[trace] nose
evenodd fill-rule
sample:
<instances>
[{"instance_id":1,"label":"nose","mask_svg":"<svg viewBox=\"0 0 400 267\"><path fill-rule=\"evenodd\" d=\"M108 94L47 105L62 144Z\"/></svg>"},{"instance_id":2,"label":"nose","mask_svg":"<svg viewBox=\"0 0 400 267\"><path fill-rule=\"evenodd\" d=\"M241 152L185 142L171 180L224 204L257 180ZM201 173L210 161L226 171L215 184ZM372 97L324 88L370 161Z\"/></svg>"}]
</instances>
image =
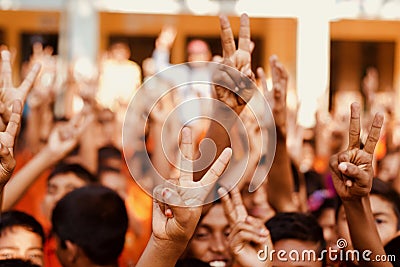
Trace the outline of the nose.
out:
<instances>
[{"instance_id":1,"label":"nose","mask_svg":"<svg viewBox=\"0 0 400 267\"><path fill-rule=\"evenodd\" d=\"M256 204L261 204L267 201L267 199L264 186L260 186L253 194L253 203Z\"/></svg>"},{"instance_id":2,"label":"nose","mask_svg":"<svg viewBox=\"0 0 400 267\"><path fill-rule=\"evenodd\" d=\"M214 237L211 244L211 248L212 252L216 253L221 254L227 251L227 242L226 238L223 234L219 234Z\"/></svg>"}]
</instances>

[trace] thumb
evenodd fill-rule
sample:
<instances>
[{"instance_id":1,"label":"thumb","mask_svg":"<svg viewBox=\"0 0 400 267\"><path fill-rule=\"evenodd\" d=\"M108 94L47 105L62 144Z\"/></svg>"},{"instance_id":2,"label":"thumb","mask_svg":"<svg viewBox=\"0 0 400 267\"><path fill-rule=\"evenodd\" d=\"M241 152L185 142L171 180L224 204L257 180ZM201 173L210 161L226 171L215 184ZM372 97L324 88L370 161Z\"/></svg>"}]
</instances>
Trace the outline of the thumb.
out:
<instances>
[{"instance_id":1,"label":"thumb","mask_svg":"<svg viewBox=\"0 0 400 267\"><path fill-rule=\"evenodd\" d=\"M338 168L343 175L354 178L361 178L361 172L359 168L355 165L349 162L341 162L338 166Z\"/></svg>"}]
</instances>

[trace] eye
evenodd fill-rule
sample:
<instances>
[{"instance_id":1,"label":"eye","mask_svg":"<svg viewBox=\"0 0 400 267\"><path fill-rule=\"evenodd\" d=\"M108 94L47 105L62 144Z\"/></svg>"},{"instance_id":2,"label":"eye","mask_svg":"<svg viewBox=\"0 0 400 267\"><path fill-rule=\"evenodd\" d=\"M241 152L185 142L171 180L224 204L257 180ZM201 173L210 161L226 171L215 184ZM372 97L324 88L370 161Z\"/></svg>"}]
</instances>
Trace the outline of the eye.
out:
<instances>
[{"instance_id":1,"label":"eye","mask_svg":"<svg viewBox=\"0 0 400 267\"><path fill-rule=\"evenodd\" d=\"M38 253L36 254L29 255L29 258L32 259L41 259L43 256L43 254Z\"/></svg>"},{"instance_id":2,"label":"eye","mask_svg":"<svg viewBox=\"0 0 400 267\"><path fill-rule=\"evenodd\" d=\"M210 237L210 233L206 231L200 231L198 232L194 235L195 239L201 240L205 240L209 238Z\"/></svg>"},{"instance_id":3,"label":"eye","mask_svg":"<svg viewBox=\"0 0 400 267\"><path fill-rule=\"evenodd\" d=\"M224 235L227 237L230 235L231 229L228 229L224 231Z\"/></svg>"},{"instance_id":4,"label":"eye","mask_svg":"<svg viewBox=\"0 0 400 267\"><path fill-rule=\"evenodd\" d=\"M384 220L379 218L375 218L375 223L377 224L381 224L386 222Z\"/></svg>"},{"instance_id":5,"label":"eye","mask_svg":"<svg viewBox=\"0 0 400 267\"><path fill-rule=\"evenodd\" d=\"M13 259L14 257L15 256L11 253L8 253L4 252L6 253L1 253L0 255L0 259Z\"/></svg>"}]
</instances>

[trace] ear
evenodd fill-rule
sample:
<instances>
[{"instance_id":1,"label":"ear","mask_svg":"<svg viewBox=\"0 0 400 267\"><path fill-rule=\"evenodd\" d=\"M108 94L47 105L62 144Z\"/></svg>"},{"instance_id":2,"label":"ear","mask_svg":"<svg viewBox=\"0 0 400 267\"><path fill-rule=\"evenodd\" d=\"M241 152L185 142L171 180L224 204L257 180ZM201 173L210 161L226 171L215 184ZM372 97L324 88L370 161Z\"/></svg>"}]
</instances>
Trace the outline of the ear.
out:
<instances>
[{"instance_id":1,"label":"ear","mask_svg":"<svg viewBox=\"0 0 400 267\"><path fill-rule=\"evenodd\" d=\"M66 249L68 252L67 260L72 263L75 263L79 257L79 247L75 244L68 240L66 242L65 240L66 248Z\"/></svg>"}]
</instances>

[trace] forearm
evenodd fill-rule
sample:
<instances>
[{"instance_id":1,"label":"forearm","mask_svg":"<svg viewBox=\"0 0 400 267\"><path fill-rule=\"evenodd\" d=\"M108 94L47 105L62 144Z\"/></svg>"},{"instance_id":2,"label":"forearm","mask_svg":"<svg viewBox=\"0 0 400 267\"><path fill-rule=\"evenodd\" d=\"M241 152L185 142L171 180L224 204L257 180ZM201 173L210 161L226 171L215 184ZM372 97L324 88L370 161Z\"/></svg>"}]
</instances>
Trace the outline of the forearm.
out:
<instances>
[{"instance_id":1,"label":"forearm","mask_svg":"<svg viewBox=\"0 0 400 267\"><path fill-rule=\"evenodd\" d=\"M16 173L4 187L4 197L2 205L2 210L7 210L12 208L19 200L27 190L44 171L54 165L59 159L55 157L45 148L44 148L33 158L18 172Z\"/></svg>"},{"instance_id":2,"label":"forearm","mask_svg":"<svg viewBox=\"0 0 400 267\"><path fill-rule=\"evenodd\" d=\"M210 123L209 127L206 133L205 139L211 139L215 145L216 149L216 153L214 158L212 162L208 164L208 167L198 172L194 172L193 176L195 181L199 181L211 166L213 162L217 159L224 149L231 146L230 136L228 131L230 130L236 121L237 115L233 114L233 111L222 110L218 110L218 109L213 111L212 119ZM195 163L194 170L201 169L196 166L197 163L201 165L204 163L196 161Z\"/></svg>"},{"instance_id":3,"label":"forearm","mask_svg":"<svg viewBox=\"0 0 400 267\"><path fill-rule=\"evenodd\" d=\"M294 212L299 210L293 202L292 195L294 191L294 187L293 176L291 168L290 159L289 155L287 151L285 138L278 136L274 161L270 169L268 183L267 188L267 192L268 200L272 207L278 212Z\"/></svg>"},{"instance_id":4,"label":"forearm","mask_svg":"<svg viewBox=\"0 0 400 267\"><path fill-rule=\"evenodd\" d=\"M155 237L152 235L147 245L136 266L137 267L146 267L150 266L155 267L174 267L179 258L185 249L187 244L180 244L179 242L165 241L157 241Z\"/></svg>"},{"instance_id":5,"label":"forearm","mask_svg":"<svg viewBox=\"0 0 400 267\"><path fill-rule=\"evenodd\" d=\"M378 262L373 260L380 255L386 255L376 227L370 204L369 196L360 199L359 200L343 201L343 205L345 210L348 225L353 246L357 250L361 253L368 250L372 252L369 257L370 261L361 261L362 266L392 266L390 262ZM362 256L359 260L363 260Z\"/></svg>"},{"instance_id":6,"label":"forearm","mask_svg":"<svg viewBox=\"0 0 400 267\"><path fill-rule=\"evenodd\" d=\"M168 160L166 156L167 150L166 152L164 148L168 145L162 143L162 127L161 123L155 123L151 125L150 130L155 145L154 148L154 153L152 157L152 161L157 171L161 176L165 178L169 178L170 172L170 165Z\"/></svg>"}]
</instances>

